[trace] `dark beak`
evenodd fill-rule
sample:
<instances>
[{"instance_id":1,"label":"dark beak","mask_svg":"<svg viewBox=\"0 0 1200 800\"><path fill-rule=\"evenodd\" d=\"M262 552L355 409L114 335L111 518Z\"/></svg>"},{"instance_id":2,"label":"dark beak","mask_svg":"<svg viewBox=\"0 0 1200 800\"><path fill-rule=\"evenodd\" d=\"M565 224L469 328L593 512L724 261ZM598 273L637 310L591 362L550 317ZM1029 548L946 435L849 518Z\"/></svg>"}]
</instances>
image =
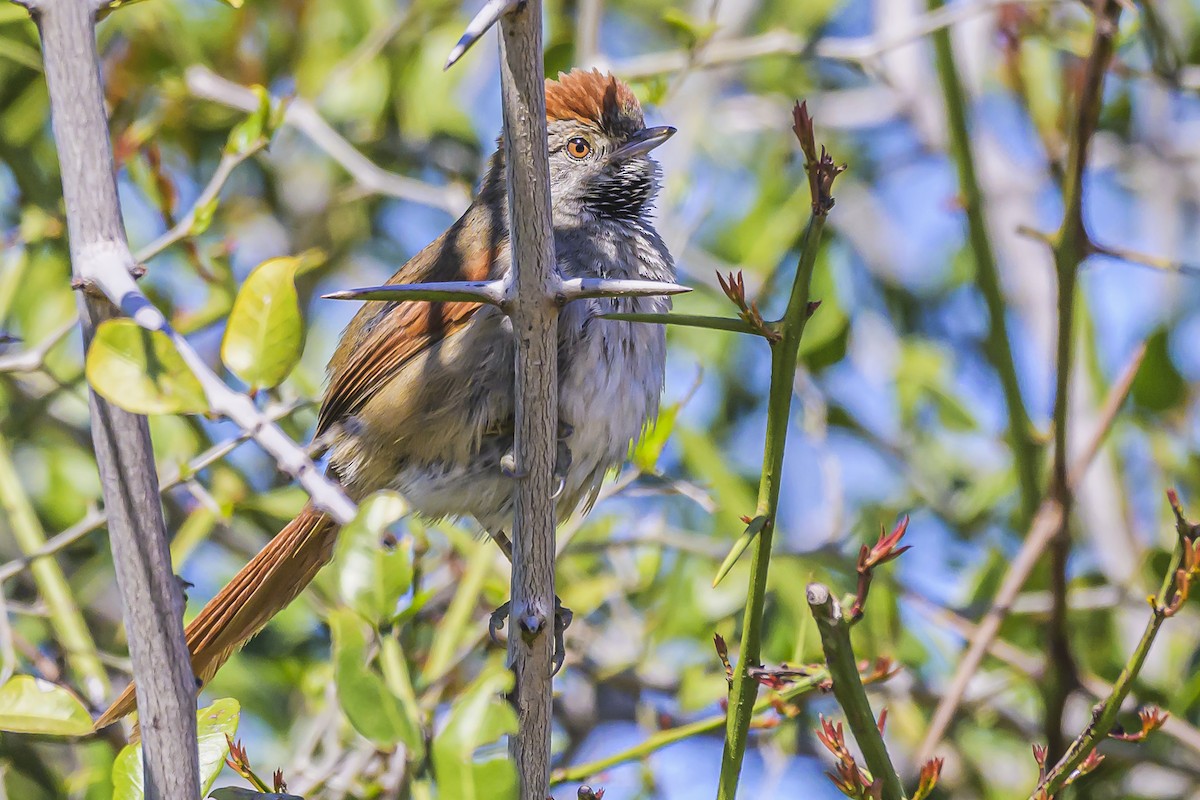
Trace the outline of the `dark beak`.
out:
<instances>
[{"instance_id":1,"label":"dark beak","mask_svg":"<svg viewBox=\"0 0 1200 800\"><path fill-rule=\"evenodd\" d=\"M665 142L676 133L676 128L669 126L646 128L636 133L623 145L611 154L610 158L614 160L625 160L646 154Z\"/></svg>"}]
</instances>

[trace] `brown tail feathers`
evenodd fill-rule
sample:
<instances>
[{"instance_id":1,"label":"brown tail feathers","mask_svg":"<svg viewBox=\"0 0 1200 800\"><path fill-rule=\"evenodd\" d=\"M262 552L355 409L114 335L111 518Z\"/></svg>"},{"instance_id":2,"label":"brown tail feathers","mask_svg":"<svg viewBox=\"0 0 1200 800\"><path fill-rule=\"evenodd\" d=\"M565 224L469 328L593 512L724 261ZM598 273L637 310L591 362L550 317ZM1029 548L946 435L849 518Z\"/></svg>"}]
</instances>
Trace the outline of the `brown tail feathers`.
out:
<instances>
[{"instance_id":1,"label":"brown tail feathers","mask_svg":"<svg viewBox=\"0 0 1200 800\"><path fill-rule=\"evenodd\" d=\"M330 559L339 528L334 522L309 505L274 537L202 610L186 628L185 634L198 689L208 683L229 657L281 610L292 602ZM135 685L131 683L114 703L94 724L97 731L117 721L136 709Z\"/></svg>"}]
</instances>

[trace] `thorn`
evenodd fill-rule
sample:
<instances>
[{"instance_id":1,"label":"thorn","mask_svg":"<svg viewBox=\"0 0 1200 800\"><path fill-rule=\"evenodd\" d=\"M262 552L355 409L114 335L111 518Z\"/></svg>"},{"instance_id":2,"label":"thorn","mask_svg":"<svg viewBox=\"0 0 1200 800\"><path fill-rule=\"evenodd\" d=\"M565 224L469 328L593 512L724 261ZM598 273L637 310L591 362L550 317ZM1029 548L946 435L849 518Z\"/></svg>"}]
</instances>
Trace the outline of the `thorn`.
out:
<instances>
[{"instance_id":1,"label":"thorn","mask_svg":"<svg viewBox=\"0 0 1200 800\"><path fill-rule=\"evenodd\" d=\"M524 0L487 0L484 6L469 23L463 34L451 51L444 66L446 71L457 62L473 44L505 14L516 10L524 5Z\"/></svg>"}]
</instances>

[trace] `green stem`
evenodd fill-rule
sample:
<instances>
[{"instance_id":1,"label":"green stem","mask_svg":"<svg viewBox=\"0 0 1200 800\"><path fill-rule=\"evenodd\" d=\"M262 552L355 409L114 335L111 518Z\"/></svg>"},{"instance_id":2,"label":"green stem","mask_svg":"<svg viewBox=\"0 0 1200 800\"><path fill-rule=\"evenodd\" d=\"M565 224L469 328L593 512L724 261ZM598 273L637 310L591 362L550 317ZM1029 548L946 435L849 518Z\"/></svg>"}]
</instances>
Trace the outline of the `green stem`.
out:
<instances>
[{"instance_id":1,"label":"green stem","mask_svg":"<svg viewBox=\"0 0 1200 800\"><path fill-rule=\"evenodd\" d=\"M414 690L408 663L405 659L396 631L380 636L380 662L383 675L388 688L400 701L410 719L423 721L425 716L422 711ZM409 754L409 762L418 763L424 758L424 752L417 751Z\"/></svg>"},{"instance_id":2,"label":"green stem","mask_svg":"<svg viewBox=\"0 0 1200 800\"><path fill-rule=\"evenodd\" d=\"M1177 541L1158 593L1151 601L1152 613L1140 640L1113 686L1111 692L1093 712L1092 720L1079 737L1074 740L1060 759L1031 796L1030 800L1053 796L1065 786L1072 774L1113 728L1118 714L1149 653L1151 647L1166 617L1165 609L1171 603L1177 571L1182 563L1184 551L1183 542L1188 533L1183 520L1178 519Z\"/></svg>"},{"instance_id":3,"label":"green stem","mask_svg":"<svg viewBox=\"0 0 1200 800\"><path fill-rule=\"evenodd\" d=\"M67 657L67 661L81 683L85 695L93 704L100 705L110 692L110 684L87 625L75 601L61 567L51 558L42 558L30 564L30 571L48 611L51 626ZM0 434L0 506L8 517L10 528L23 554L34 553L46 543L46 536L31 502L20 481L17 469L11 458L11 447L5 438Z\"/></svg>"},{"instance_id":4,"label":"green stem","mask_svg":"<svg viewBox=\"0 0 1200 800\"><path fill-rule=\"evenodd\" d=\"M996 259L988 231L983 194L977 177L974 154L969 133L968 101L955 63L949 28L941 28L933 33L937 70L945 104L951 153L955 163L967 219L970 250L975 264L977 284L988 308L989 324L985 341L985 353L998 375L1005 399L1008 418L1008 433L1018 480L1022 516L1020 528L1032 519L1040 500L1039 449L1022 395L1007 329L1006 313L1007 308ZM933 12L944 6L943 0L929 0L929 8Z\"/></svg>"},{"instance_id":5,"label":"green stem","mask_svg":"<svg viewBox=\"0 0 1200 800\"><path fill-rule=\"evenodd\" d=\"M601 318L625 321L674 325L718 330L763 336L763 333L748 323L740 319L700 315L693 315L673 313L613 313L601 315Z\"/></svg>"},{"instance_id":6,"label":"green stem","mask_svg":"<svg viewBox=\"0 0 1200 800\"><path fill-rule=\"evenodd\" d=\"M1090 142L1098 124L1101 109L1103 81L1114 53L1115 39L1121 8L1117 0L1108 0L1097 12L1091 49L1070 136L1064 180L1064 209L1063 222L1052 246L1058 286L1058 323L1056 345L1056 381L1053 414L1054 452L1050 490L1062 507L1062 525L1050 544L1050 578L1053 603L1047 638L1047 645L1054 678L1045 684L1046 730L1050 758L1058 759L1062 749L1061 721L1067 697L1077 681L1068 630L1066 596L1067 582L1066 569L1071 546L1069 530L1072 496L1068 462L1069 392L1074 342L1075 295L1080 264L1093 251L1083 217L1083 181Z\"/></svg>"},{"instance_id":7,"label":"green stem","mask_svg":"<svg viewBox=\"0 0 1200 800\"><path fill-rule=\"evenodd\" d=\"M716 730L726 723L727 714L720 714L690 723L658 732L637 745L620 752L595 761L556 770L552 775L552 784L584 780L603 771L626 762L643 758L673 743ZM800 682L779 693L776 697L785 702L790 702L811 691L830 677L826 669L820 669ZM757 714L772 708L772 698L764 698L755 704L753 713Z\"/></svg>"},{"instance_id":8,"label":"green stem","mask_svg":"<svg viewBox=\"0 0 1200 800\"><path fill-rule=\"evenodd\" d=\"M802 241L800 259L785 315L778 326L781 338L771 346L772 366L763 467L755 516L763 516L768 520L755 540L749 582L749 594L743 620L741 648L731 687L727 725L717 800L735 799L759 683L748 674L748 669L760 663L763 614L775 519L778 503L799 346L809 314L808 306L811 280L825 219L824 215L814 215L810 220Z\"/></svg>"},{"instance_id":9,"label":"green stem","mask_svg":"<svg viewBox=\"0 0 1200 800\"><path fill-rule=\"evenodd\" d=\"M837 600L833 598L827 587L814 583L807 588L807 600L818 628L826 661L833 683L833 692L867 764L873 780L882 782L882 800L905 800L906 794L894 767L863 686L850 639L850 626Z\"/></svg>"}]
</instances>

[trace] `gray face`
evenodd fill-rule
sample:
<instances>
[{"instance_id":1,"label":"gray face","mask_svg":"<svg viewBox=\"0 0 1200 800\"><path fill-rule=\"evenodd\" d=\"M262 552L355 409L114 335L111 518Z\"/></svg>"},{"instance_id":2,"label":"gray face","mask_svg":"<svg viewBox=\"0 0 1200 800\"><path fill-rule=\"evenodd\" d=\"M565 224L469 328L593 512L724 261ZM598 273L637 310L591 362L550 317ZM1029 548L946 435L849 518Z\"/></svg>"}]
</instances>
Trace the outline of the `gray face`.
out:
<instances>
[{"instance_id":1,"label":"gray face","mask_svg":"<svg viewBox=\"0 0 1200 800\"><path fill-rule=\"evenodd\" d=\"M673 129L633 129L616 133L604 131L593 125L571 120L556 120L549 123L550 173L555 226L579 225L594 220L627 220L639 218L646 212L658 188L659 167L648 155L649 151L671 135Z\"/></svg>"}]
</instances>

